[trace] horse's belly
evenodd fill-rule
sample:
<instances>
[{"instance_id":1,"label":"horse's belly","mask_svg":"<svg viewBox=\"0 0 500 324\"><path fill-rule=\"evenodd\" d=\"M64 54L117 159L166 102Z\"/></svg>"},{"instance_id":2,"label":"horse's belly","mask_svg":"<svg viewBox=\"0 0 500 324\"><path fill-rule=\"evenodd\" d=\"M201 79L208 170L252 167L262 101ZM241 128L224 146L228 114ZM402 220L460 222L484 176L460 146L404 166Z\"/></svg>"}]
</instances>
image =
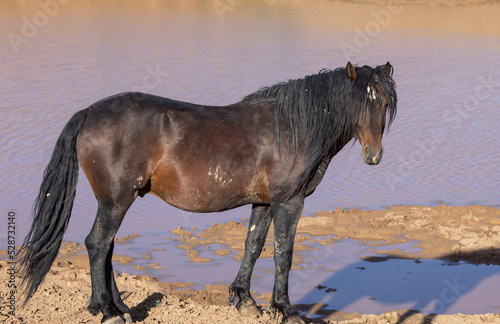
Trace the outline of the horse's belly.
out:
<instances>
[{"instance_id":1,"label":"horse's belly","mask_svg":"<svg viewBox=\"0 0 500 324\"><path fill-rule=\"evenodd\" d=\"M226 210L253 202L246 195L237 193L237 191L231 190L215 190L212 188L192 187L176 190L175 192L171 191L164 191L160 192L157 190L152 191L152 193L171 205L180 209L192 212L197 212L201 213L214 212Z\"/></svg>"},{"instance_id":2,"label":"horse's belly","mask_svg":"<svg viewBox=\"0 0 500 324\"><path fill-rule=\"evenodd\" d=\"M211 167L201 167L195 171L187 169L178 169L170 166L164 168L159 172L153 173L151 184L151 192L162 199L166 202L174 206L184 210L196 212L215 212L230 209L247 204L258 203L268 203L269 199L267 174L262 171L245 173L239 172L223 172L224 168L219 166Z\"/></svg>"}]
</instances>

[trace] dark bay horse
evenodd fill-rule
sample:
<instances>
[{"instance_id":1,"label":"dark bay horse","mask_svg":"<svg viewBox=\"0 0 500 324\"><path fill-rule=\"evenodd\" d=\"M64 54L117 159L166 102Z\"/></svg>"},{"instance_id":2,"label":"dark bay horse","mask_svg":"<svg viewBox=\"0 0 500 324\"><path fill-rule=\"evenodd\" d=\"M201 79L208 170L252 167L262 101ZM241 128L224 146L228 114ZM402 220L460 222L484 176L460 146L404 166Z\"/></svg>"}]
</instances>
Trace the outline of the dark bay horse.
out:
<instances>
[{"instance_id":1,"label":"dark bay horse","mask_svg":"<svg viewBox=\"0 0 500 324\"><path fill-rule=\"evenodd\" d=\"M226 210L247 204L253 204L242 264L236 278L228 290L237 301L236 306L242 314L258 314L259 310L249 291L251 274L265 242L270 223L274 222L275 281L271 305L282 313L284 323L303 323L298 312L291 306L288 295L288 279L291 266L295 232L305 199L318 186L333 156L354 137L360 141L364 162L378 165L383 153L381 141L385 126L392 122L396 113L397 97L392 77L393 69L389 63L373 68L368 66L356 67L349 62L345 68L323 70L318 74L264 88L246 97L240 102L225 107L208 107L140 93L126 93L104 99L77 113L70 119L58 139L50 161L45 171L39 194L35 202L33 223L20 252L20 272L25 284L26 302L36 292L57 254L70 217L80 165L89 181L98 203L97 215L91 231L85 240L91 267L92 294L88 310L95 315L102 311L102 323L117 323L132 322L129 309L122 300L114 278L111 260L114 246L114 238L128 209L137 197L152 193L171 205L192 212L210 212Z\"/></svg>"}]
</instances>

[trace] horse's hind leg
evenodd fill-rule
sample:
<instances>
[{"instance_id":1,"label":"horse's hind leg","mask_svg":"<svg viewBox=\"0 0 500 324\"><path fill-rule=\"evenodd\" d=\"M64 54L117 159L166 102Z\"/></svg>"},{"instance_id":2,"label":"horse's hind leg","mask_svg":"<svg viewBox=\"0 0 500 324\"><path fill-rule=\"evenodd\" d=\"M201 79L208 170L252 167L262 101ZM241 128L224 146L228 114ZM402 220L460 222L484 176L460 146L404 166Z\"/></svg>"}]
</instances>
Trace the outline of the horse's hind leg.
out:
<instances>
[{"instance_id":1,"label":"horse's hind leg","mask_svg":"<svg viewBox=\"0 0 500 324\"><path fill-rule=\"evenodd\" d=\"M132 196L124 201L116 202L107 204L99 202L98 212L90 234L86 238L85 243L88 251L91 271L92 290L92 294L88 309L95 316L100 310L103 314L102 323L111 324L121 324L126 317L130 318L129 310L121 300L114 278L111 261L113 249L113 241L116 233L127 210L135 198Z\"/></svg>"},{"instance_id":2,"label":"horse's hind leg","mask_svg":"<svg viewBox=\"0 0 500 324\"><path fill-rule=\"evenodd\" d=\"M253 205L247 236L245 243L245 251L243 259L241 263L239 271L235 280L229 288L231 296L239 297L236 306L242 315L258 315L260 314L255 301L250 294L250 289L251 275L256 261L259 257L263 248L272 218L271 209L269 205Z\"/></svg>"},{"instance_id":3,"label":"horse's hind leg","mask_svg":"<svg viewBox=\"0 0 500 324\"><path fill-rule=\"evenodd\" d=\"M126 305L121 298L120 293L116 284L112 266L111 259L109 261L109 267L107 264L106 269L111 269L111 287L112 291L113 301L115 305L120 311L123 315L123 317L127 322L132 323L133 321L130 313L130 309ZM112 255L113 254L114 246L114 239L111 246L110 254Z\"/></svg>"}]
</instances>

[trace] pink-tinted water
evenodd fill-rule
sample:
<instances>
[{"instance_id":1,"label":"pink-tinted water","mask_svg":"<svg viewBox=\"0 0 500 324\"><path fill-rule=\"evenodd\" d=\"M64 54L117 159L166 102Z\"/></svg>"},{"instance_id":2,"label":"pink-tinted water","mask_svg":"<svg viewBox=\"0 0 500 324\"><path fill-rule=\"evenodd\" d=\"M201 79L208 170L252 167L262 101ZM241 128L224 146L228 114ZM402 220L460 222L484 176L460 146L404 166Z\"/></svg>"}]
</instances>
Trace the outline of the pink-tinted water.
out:
<instances>
[{"instance_id":1,"label":"pink-tinted water","mask_svg":"<svg viewBox=\"0 0 500 324\"><path fill-rule=\"evenodd\" d=\"M304 215L337 207L380 208L394 204L433 205L441 201L453 205L471 204L500 205L500 131L497 123L500 118L500 4L492 4L451 7L407 6L382 6L331 1L234 1L224 10L213 1L62 1L1 1L0 6L0 26L2 34L0 45L0 143L2 148L0 178L2 184L0 204L6 219L8 210L16 213L18 244L29 229L31 205L37 193L43 171L61 129L73 113L104 97L123 91L138 90L185 101L215 105L232 103L260 87L318 72L322 68L342 67L349 61L363 65L378 65L390 61L394 67L399 99L398 117L384 140L384 157L380 165L373 167L363 164L359 144L349 145L335 158L318 190L307 200ZM167 233L177 226L204 228L212 223L248 217L250 208L246 207L231 211L206 215L183 212L167 205L153 196L147 196L135 203L129 211L118 236L137 232L147 235ZM96 208L95 200L85 177L80 177L74 211L65 239L83 241L92 224ZM6 235L0 235L0 244L6 246Z\"/></svg>"}]
</instances>

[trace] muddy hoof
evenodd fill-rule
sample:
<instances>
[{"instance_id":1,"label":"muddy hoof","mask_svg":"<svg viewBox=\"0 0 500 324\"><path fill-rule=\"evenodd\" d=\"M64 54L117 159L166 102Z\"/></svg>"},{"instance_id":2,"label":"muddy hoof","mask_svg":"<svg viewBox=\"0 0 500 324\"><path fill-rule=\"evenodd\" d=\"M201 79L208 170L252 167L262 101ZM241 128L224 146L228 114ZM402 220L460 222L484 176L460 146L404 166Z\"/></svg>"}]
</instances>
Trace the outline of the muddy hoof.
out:
<instances>
[{"instance_id":1,"label":"muddy hoof","mask_svg":"<svg viewBox=\"0 0 500 324\"><path fill-rule=\"evenodd\" d=\"M283 324L306 324L305 321L302 320L300 316L293 316L286 318L283 322Z\"/></svg>"},{"instance_id":2,"label":"muddy hoof","mask_svg":"<svg viewBox=\"0 0 500 324\"><path fill-rule=\"evenodd\" d=\"M127 323L134 323L133 319L132 318L131 314L127 313L126 313L122 315L124 316L123 317Z\"/></svg>"},{"instance_id":3,"label":"muddy hoof","mask_svg":"<svg viewBox=\"0 0 500 324\"><path fill-rule=\"evenodd\" d=\"M125 324L121 316L115 316L115 317L107 319L102 321L102 324Z\"/></svg>"},{"instance_id":4,"label":"muddy hoof","mask_svg":"<svg viewBox=\"0 0 500 324\"><path fill-rule=\"evenodd\" d=\"M244 305L239 305L237 308L242 316L259 316L261 315L261 311L258 309L256 305L252 304L248 304Z\"/></svg>"}]
</instances>

